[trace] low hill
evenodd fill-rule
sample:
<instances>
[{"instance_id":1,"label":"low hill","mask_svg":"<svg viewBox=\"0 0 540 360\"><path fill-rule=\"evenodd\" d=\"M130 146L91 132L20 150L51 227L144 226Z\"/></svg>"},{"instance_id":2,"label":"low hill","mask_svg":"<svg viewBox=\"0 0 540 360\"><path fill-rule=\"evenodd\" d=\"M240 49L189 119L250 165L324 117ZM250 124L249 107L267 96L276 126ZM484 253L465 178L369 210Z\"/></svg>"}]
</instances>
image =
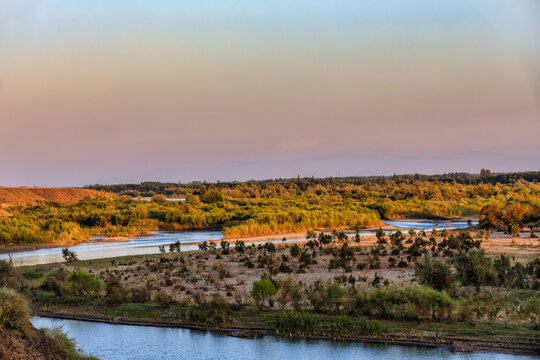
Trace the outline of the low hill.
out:
<instances>
[{"instance_id":1,"label":"low hill","mask_svg":"<svg viewBox=\"0 0 540 360\"><path fill-rule=\"evenodd\" d=\"M94 198L105 193L95 190L76 188L41 188L35 187L31 188L27 187L0 187L0 216L5 216L10 214L8 208L12 206L30 206L49 201L64 203L74 203L88 197Z\"/></svg>"}]
</instances>

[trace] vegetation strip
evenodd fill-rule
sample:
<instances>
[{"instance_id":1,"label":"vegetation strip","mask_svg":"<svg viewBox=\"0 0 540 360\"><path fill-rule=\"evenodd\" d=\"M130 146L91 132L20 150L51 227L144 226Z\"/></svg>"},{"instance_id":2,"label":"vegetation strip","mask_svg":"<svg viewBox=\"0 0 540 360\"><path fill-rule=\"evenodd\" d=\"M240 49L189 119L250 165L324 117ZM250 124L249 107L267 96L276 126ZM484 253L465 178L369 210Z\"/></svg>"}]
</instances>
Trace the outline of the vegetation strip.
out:
<instances>
[{"instance_id":1,"label":"vegetation strip","mask_svg":"<svg viewBox=\"0 0 540 360\"><path fill-rule=\"evenodd\" d=\"M12 216L0 216L0 247L16 248L27 245L68 244L90 239L93 234L112 237L146 233L157 230L197 230L210 229L223 231L225 237L231 239L255 236L300 232L318 228L335 229L377 227L383 219L415 218L448 219L479 217L482 228L494 227L515 235L525 227L534 235L534 225L540 221L540 172L508 174L488 174L481 177L459 174L448 176L396 176L392 178L363 178L317 179L311 178L239 183L195 184L172 184L146 183L135 185L93 186L94 189L116 192L115 196L101 195L71 204L49 202L30 207L14 206L6 208ZM167 201L166 194L184 197L186 201ZM153 196L152 201L137 200L140 194Z\"/></svg>"}]
</instances>

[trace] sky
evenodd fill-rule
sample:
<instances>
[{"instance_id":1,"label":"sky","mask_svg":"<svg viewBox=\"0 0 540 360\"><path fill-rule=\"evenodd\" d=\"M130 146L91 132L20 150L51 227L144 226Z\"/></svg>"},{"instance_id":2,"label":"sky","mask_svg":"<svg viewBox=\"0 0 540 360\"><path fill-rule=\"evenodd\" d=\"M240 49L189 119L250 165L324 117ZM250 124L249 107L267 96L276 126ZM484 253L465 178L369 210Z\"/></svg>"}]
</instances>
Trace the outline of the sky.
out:
<instances>
[{"instance_id":1,"label":"sky","mask_svg":"<svg viewBox=\"0 0 540 360\"><path fill-rule=\"evenodd\" d=\"M149 181L189 182L193 180L222 181L312 176L390 175L396 173L442 173L459 171L478 172L482 167L497 171L540 170L540 2L536 0L373 1L297 0L188 0L118 1L0 0L0 186L72 186Z\"/></svg>"}]
</instances>

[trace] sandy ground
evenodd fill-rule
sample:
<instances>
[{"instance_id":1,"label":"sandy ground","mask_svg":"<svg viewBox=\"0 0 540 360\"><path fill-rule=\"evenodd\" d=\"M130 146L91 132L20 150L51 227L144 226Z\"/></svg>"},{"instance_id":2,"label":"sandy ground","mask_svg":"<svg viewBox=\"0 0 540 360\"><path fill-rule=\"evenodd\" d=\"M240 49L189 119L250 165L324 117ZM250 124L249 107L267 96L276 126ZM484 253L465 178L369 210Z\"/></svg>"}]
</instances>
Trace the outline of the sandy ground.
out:
<instances>
[{"instance_id":1,"label":"sandy ground","mask_svg":"<svg viewBox=\"0 0 540 360\"><path fill-rule=\"evenodd\" d=\"M268 273L268 269L258 267L258 256L264 256L265 252L257 249L250 250L245 254L236 253L232 247L229 255L222 255L220 249L205 252L199 251L181 254L165 254L164 258L170 260L161 264L156 256L149 260L142 256L130 258L129 262L123 263L121 259L115 261L114 267L106 266L97 269L88 267L104 279L112 275L118 277L125 286L138 286L148 283L152 284L155 290L164 289L175 300L189 299L195 296L208 297L214 294L219 294L233 301L247 300L253 281ZM305 272L299 271L299 260L291 256L290 251L293 244L287 243L276 243L276 252L268 254L272 263L277 267L284 262L292 269L292 273L279 273L273 277L279 281L292 275L306 287L319 280L324 281L333 280L337 277L355 277L355 287L362 289L369 289L376 274L380 279L380 284L386 283L394 286L403 287L411 284L414 279L413 263L405 268L390 267L388 261L388 256L381 257L381 267L377 269L369 269L368 264L369 251L376 242L376 237L363 237L360 244L350 241L349 245L356 248L354 265L351 272L345 272L342 268L329 270L329 263L333 256L330 251L317 250L316 263L309 266ZM504 253L511 255L511 259L524 263L540 255L540 239L513 239L503 236L484 241L483 246L489 256L497 257ZM252 237L249 241L261 241L283 237L283 235L267 237ZM255 266L249 269L244 262L246 255ZM362 269L357 268L357 263L363 263L367 266ZM406 260L406 253L394 258ZM389 254L392 247L387 246ZM169 286L165 284L169 279ZM185 263L180 262L181 257Z\"/></svg>"},{"instance_id":2,"label":"sandy ground","mask_svg":"<svg viewBox=\"0 0 540 360\"><path fill-rule=\"evenodd\" d=\"M181 300L197 293L206 298L216 293L229 298L242 297L247 300L253 282L269 272L265 268L257 267L256 258L263 252L257 250L248 255L255 266L251 268L246 267L242 261L246 255L237 253L231 248L232 252L228 255L220 255L220 250L182 254L188 273L178 274L178 269L184 266L177 260L172 260L169 267L167 262L161 269L159 265L147 267L144 259L134 262L125 264L116 262L115 270L107 272L104 268L97 273L104 278L112 274L120 277L126 286L140 286L148 281L152 284L156 284L156 290L164 288L175 300ZM271 254L272 262L278 266L283 262L283 255L289 256L287 263L293 270L292 274L280 273L274 276L277 281L292 276L306 286L313 284L317 280L325 281L332 280L337 276L356 277L356 288L365 289L372 287L371 283L376 273L380 278L381 284L387 279L392 285L405 286L413 280L413 268L388 268L387 258L382 259L381 269L360 269L353 267L352 271L347 273L342 269L328 269L330 259L334 258L332 254L319 254L316 258L317 263L309 266L306 272L298 273L298 260L290 256L291 244L278 244L276 253ZM360 246L362 253L366 253L376 241L374 239L364 240ZM368 255L362 255L358 253L356 262L366 261ZM173 285L164 287L164 281L169 278L173 281ZM178 259L177 255L165 254L165 258Z\"/></svg>"},{"instance_id":3,"label":"sandy ground","mask_svg":"<svg viewBox=\"0 0 540 360\"><path fill-rule=\"evenodd\" d=\"M511 236L500 233L494 233L490 239L486 240L482 243L482 247L486 249L487 254L494 257L498 257L503 254L511 255L511 259L514 261L526 262L531 260L532 258L540 256L540 238L532 239L528 238L528 234L522 234L520 238L511 239Z\"/></svg>"}]
</instances>

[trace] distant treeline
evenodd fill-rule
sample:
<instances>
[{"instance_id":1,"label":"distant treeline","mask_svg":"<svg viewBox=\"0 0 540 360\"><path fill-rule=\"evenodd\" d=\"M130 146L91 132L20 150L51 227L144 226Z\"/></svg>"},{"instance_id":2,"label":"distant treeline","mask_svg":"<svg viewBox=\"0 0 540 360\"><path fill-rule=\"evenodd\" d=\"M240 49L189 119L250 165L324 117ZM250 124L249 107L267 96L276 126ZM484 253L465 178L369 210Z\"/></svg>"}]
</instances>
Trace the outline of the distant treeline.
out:
<instances>
[{"instance_id":1,"label":"distant treeline","mask_svg":"<svg viewBox=\"0 0 540 360\"><path fill-rule=\"evenodd\" d=\"M540 171L505 173L493 173L483 168L479 174L472 174L464 172L458 172L434 175L410 174L387 176L341 177L334 177L320 178L310 177L282 179L251 180L243 182L217 182L213 183L199 182L185 183L143 182L139 184L89 185L85 188L135 196L153 196L154 194L179 195L185 188L195 192L200 188L204 188L211 185L221 189L228 188L235 188L244 184L264 186L275 185L287 186L293 184L303 189L310 185L320 185L325 186L339 184L361 185L374 184L409 184L416 181L452 183L468 185L489 184L510 184L520 180L535 183L540 182Z\"/></svg>"}]
</instances>

